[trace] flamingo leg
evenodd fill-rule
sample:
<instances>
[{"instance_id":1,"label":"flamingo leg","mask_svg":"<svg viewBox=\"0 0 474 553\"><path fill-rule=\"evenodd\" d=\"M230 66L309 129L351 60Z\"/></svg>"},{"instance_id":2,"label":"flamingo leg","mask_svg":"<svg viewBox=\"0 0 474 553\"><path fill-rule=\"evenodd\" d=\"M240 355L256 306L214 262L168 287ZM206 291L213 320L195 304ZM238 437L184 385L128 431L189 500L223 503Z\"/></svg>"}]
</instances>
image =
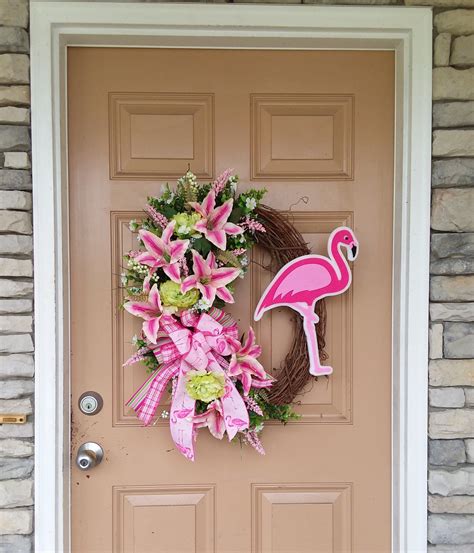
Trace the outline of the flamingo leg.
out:
<instances>
[{"instance_id":1,"label":"flamingo leg","mask_svg":"<svg viewBox=\"0 0 474 553\"><path fill-rule=\"evenodd\" d=\"M310 365L309 371L311 375L317 376L328 375L333 372L333 368L329 366L325 366L320 364L319 350L315 325L320 320L314 312L314 306L300 306L299 310L303 318L303 326L307 342Z\"/></svg>"}]
</instances>

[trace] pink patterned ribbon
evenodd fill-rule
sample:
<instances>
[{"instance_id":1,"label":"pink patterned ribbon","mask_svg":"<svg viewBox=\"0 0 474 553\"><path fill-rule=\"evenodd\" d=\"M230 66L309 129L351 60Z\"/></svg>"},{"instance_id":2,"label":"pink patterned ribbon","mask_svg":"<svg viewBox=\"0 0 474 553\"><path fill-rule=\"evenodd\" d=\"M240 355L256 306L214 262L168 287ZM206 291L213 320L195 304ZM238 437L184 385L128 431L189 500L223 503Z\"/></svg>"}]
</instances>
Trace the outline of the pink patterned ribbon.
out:
<instances>
[{"instance_id":1,"label":"pink patterned ribbon","mask_svg":"<svg viewBox=\"0 0 474 553\"><path fill-rule=\"evenodd\" d=\"M135 393L126 404L136 411L139 419L146 425L151 424L162 396L170 380L178 376L176 388L172 401L170 417L170 428L173 440L181 453L190 460L194 460L194 449L193 445L195 402L186 392L186 373L192 369L204 369L223 374L226 382L224 396L220 399L227 433L230 441L237 432L249 427L248 413L242 398L225 371L228 362L221 356L231 354L236 348L238 332L237 325L231 317L220 310L214 308L207 314L198 315L188 311L181 314L181 323L171 316L166 315L162 317L155 354L161 366Z\"/></svg>"}]
</instances>

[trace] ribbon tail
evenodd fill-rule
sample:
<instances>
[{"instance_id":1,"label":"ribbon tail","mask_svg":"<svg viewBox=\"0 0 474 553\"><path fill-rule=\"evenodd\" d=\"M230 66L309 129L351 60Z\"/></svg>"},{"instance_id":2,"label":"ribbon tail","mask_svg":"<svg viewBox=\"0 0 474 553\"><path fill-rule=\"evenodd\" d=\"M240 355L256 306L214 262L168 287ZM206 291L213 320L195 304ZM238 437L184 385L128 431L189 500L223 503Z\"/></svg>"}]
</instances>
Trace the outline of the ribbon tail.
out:
<instances>
[{"instance_id":1,"label":"ribbon tail","mask_svg":"<svg viewBox=\"0 0 474 553\"><path fill-rule=\"evenodd\" d=\"M228 437L230 442L238 432L249 428L249 416L244 402L241 396L235 386L230 379L227 379L226 387L229 389L221 400L222 404L225 424Z\"/></svg>"},{"instance_id":2,"label":"ribbon tail","mask_svg":"<svg viewBox=\"0 0 474 553\"><path fill-rule=\"evenodd\" d=\"M135 393L128 401L126 405L134 409L138 417L146 426L150 425L154 417L162 396L169 382L176 374L178 370L178 366L170 366L161 369L156 373L152 374L147 380Z\"/></svg>"},{"instance_id":3,"label":"ribbon tail","mask_svg":"<svg viewBox=\"0 0 474 553\"><path fill-rule=\"evenodd\" d=\"M189 460L194 461L195 455L194 455L193 432L194 425L193 420L195 409L195 400L188 395L185 387L186 383L185 378L185 362L183 362L179 372L178 381L171 408L170 419L170 429L173 440L179 451Z\"/></svg>"},{"instance_id":4,"label":"ribbon tail","mask_svg":"<svg viewBox=\"0 0 474 553\"><path fill-rule=\"evenodd\" d=\"M268 388L272 386L275 381L273 378L269 378L265 380L252 379L252 387L255 388Z\"/></svg>"},{"instance_id":5,"label":"ribbon tail","mask_svg":"<svg viewBox=\"0 0 474 553\"><path fill-rule=\"evenodd\" d=\"M243 399L232 381L225 375L226 379L225 390L225 394L221 399L221 403L223 412L224 422L229 441L233 439L238 432L249 428L249 415ZM225 374L214 356L210 355L210 367L213 371Z\"/></svg>"}]
</instances>

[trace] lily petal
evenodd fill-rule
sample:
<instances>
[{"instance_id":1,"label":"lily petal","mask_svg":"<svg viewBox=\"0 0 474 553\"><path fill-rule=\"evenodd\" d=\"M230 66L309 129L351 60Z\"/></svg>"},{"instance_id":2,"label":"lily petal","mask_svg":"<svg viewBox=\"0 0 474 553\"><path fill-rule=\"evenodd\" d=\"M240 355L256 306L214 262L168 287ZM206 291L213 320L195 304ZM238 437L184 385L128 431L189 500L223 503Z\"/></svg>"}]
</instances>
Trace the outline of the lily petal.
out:
<instances>
[{"instance_id":1,"label":"lily petal","mask_svg":"<svg viewBox=\"0 0 474 553\"><path fill-rule=\"evenodd\" d=\"M165 244L168 244L170 240L173 233L176 222L177 221L173 220L168 223L168 224L163 231L161 238Z\"/></svg>"},{"instance_id":2,"label":"lily petal","mask_svg":"<svg viewBox=\"0 0 474 553\"><path fill-rule=\"evenodd\" d=\"M207 216L214 210L215 204L215 194L212 188L204 199L201 205L203 211L206 215Z\"/></svg>"},{"instance_id":3,"label":"lily petal","mask_svg":"<svg viewBox=\"0 0 474 553\"><path fill-rule=\"evenodd\" d=\"M249 327L249 328L246 339L240 352L243 356L248 354L251 347L254 344L255 340L255 334L252 327Z\"/></svg>"},{"instance_id":4,"label":"lily petal","mask_svg":"<svg viewBox=\"0 0 474 553\"><path fill-rule=\"evenodd\" d=\"M193 422L196 428L207 427L212 435L218 439L222 439L225 432L225 425L223 417L222 408L219 401L215 401L209 404L208 409L204 413L193 416Z\"/></svg>"},{"instance_id":5,"label":"lily petal","mask_svg":"<svg viewBox=\"0 0 474 553\"><path fill-rule=\"evenodd\" d=\"M189 245L189 240L176 240L169 243L169 249L171 260L172 262L181 259L184 255Z\"/></svg>"},{"instance_id":6,"label":"lily petal","mask_svg":"<svg viewBox=\"0 0 474 553\"><path fill-rule=\"evenodd\" d=\"M135 257L134 260L139 263L154 268L158 267L159 265L155 256L147 252L143 252Z\"/></svg>"},{"instance_id":7,"label":"lily petal","mask_svg":"<svg viewBox=\"0 0 474 553\"><path fill-rule=\"evenodd\" d=\"M225 302L228 303L234 303L234 298L229 290L225 287L221 287L216 289L216 295Z\"/></svg>"},{"instance_id":8,"label":"lily petal","mask_svg":"<svg viewBox=\"0 0 474 553\"><path fill-rule=\"evenodd\" d=\"M260 356L262 352L262 347L256 344L255 344L253 345L252 345L248 351L248 355L249 355L252 357L256 358Z\"/></svg>"},{"instance_id":9,"label":"lily petal","mask_svg":"<svg viewBox=\"0 0 474 553\"><path fill-rule=\"evenodd\" d=\"M216 293L216 289L213 286L209 285L205 285L200 282L197 283L197 287L201 292L203 296L203 297L208 303L212 305L214 302Z\"/></svg>"},{"instance_id":10,"label":"lily petal","mask_svg":"<svg viewBox=\"0 0 474 553\"><path fill-rule=\"evenodd\" d=\"M236 376L242 373L241 372L241 371L237 360L235 355L233 355L229 364L227 371L230 376Z\"/></svg>"},{"instance_id":11,"label":"lily petal","mask_svg":"<svg viewBox=\"0 0 474 553\"><path fill-rule=\"evenodd\" d=\"M154 309L149 303L129 301L124 304L124 309L128 311L132 315L143 318L143 319L148 320L152 318L156 314Z\"/></svg>"},{"instance_id":12,"label":"lily petal","mask_svg":"<svg viewBox=\"0 0 474 553\"><path fill-rule=\"evenodd\" d=\"M145 278L143 282L143 291L148 294L150 291L150 287L151 277L153 273L151 270L150 270L148 275Z\"/></svg>"},{"instance_id":13,"label":"lily petal","mask_svg":"<svg viewBox=\"0 0 474 553\"><path fill-rule=\"evenodd\" d=\"M224 435L225 431L225 426L224 419L218 411L214 409L210 414L208 418L208 429L212 436L218 439L222 439Z\"/></svg>"},{"instance_id":14,"label":"lily petal","mask_svg":"<svg viewBox=\"0 0 474 553\"><path fill-rule=\"evenodd\" d=\"M209 267L206 262L203 258L197 251L193 250L192 252L193 258L193 269L195 276L199 279L209 276L210 272Z\"/></svg>"},{"instance_id":15,"label":"lily petal","mask_svg":"<svg viewBox=\"0 0 474 553\"><path fill-rule=\"evenodd\" d=\"M162 239L151 232L143 229L139 231L140 237L149 253L150 253L160 260L163 256L165 251L165 245Z\"/></svg>"},{"instance_id":16,"label":"lily petal","mask_svg":"<svg viewBox=\"0 0 474 553\"><path fill-rule=\"evenodd\" d=\"M144 333L148 340L154 344L156 344L158 331L160 327L160 317L157 317L144 322L142 328Z\"/></svg>"},{"instance_id":17,"label":"lily petal","mask_svg":"<svg viewBox=\"0 0 474 553\"><path fill-rule=\"evenodd\" d=\"M202 207L198 202L188 202L189 207L190 206L203 217L206 218L207 216L207 214Z\"/></svg>"},{"instance_id":18,"label":"lily petal","mask_svg":"<svg viewBox=\"0 0 474 553\"><path fill-rule=\"evenodd\" d=\"M240 269L226 267L222 267L212 271L211 283L213 287L220 288L225 286L237 278L240 273Z\"/></svg>"},{"instance_id":19,"label":"lily petal","mask_svg":"<svg viewBox=\"0 0 474 553\"><path fill-rule=\"evenodd\" d=\"M184 280L181 285L181 293L185 293L192 289L197 287L197 278L195 275L191 275L185 279Z\"/></svg>"},{"instance_id":20,"label":"lily petal","mask_svg":"<svg viewBox=\"0 0 474 553\"><path fill-rule=\"evenodd\" d=\"M181 283L180 274L180 268L178 263L173 263L164 267L163 266L163 270L168 277L174 282L179 284Z\"/></svg>"},{"instance_id":21,"label":"lily petal","mask_svg":"<svg viewBox=\"0 0 474 553\"><path fill-rule=\"evenodd\" d=\"M194 228L194 229L203 234L205 234L207 231L207 219L201 219L195 223Z\"/></svg>"},{"instance_id":22,"label":"lily petal","mask_svg":"<svg viewBox=\"0 0 474 553\"><path fill-rule=\"evenodd\" d=\"M208 240L217 247L222 250L226 250L226 235L224 230L213 229L213 230L207 229L203 232Z\"/></svg>"},{"instance_id":23,"label":"lily petal","mask_svg":"<svg viewBox=\"0 0 474 553\"><path fill-rule=\"evenodd\" d=\"M217 268L217 266L215 256L213 252L211 250L207 256L206 261L212 271L213 270Z\"/></svg>"},{"instance_id":24,"label":"lily petal","mask_svg":"<svg viewBox=\"0 0 474 553\"><path fill-rule=\"evenodd\" d=\"M244 395L246 395L247 396L250 390L252 382L252 380L251 376L247 373L242 373L241 378L240 376L243 387Z\"/></svg>"},{"instance_id":25,"label":"lily petal","mask_svg":"<svg viewBox=\"0 0 474 553\"><path fill-rule=\"evenodd\" d=\"M225 202L220 206L214 209L212 213L210 218L211 226L215 227L220 228L225 224L232 211L233 203L233 199L231 198Z\"/></svg>"},{"instance_id":26,"label":"lily petal","mask_svg":"<svg viewBox=\"0 0 474 553\"><path fill-rule=\"evenodd\" d=\"M155 283L152 287L149 293L148 300L149 304L154 307L158 311L162 312L162 307L159 293L157 284Z\"/></svg>"},{"instance_id":27,"label":"lily petal","mask_svg":"<svg viewBox=\"0 0 474 553\"><path fill-rule=\"evenodd\" d=\"M238 351L241 346L241 345L238 339L230 336L227 336L227 341L228 345L232 351L234 353Z\"/></svg>"},{"instance_id":28,"label":"lily petal","mask_svg":"<svg viewBox=\"0 0 474 553\"><path fill-rule=\"evenodd\" d=\"M263 367L260 362L253 358L249 356L240 361L240 365L244 373L253 374L261 379L266 379L266 373Z\"/></svg>"},{"instance_id":29,"label":"lily petal","mask_svg":"<svg viewBox=\"0 0 474 553\"><path fill-rule=\"evenodd\" d=\"M223 228L227 234L231 235L235 235L242 234L244 231L241 227L235 224L228 222L223 226Z\"/></svg>"}]
</instances>

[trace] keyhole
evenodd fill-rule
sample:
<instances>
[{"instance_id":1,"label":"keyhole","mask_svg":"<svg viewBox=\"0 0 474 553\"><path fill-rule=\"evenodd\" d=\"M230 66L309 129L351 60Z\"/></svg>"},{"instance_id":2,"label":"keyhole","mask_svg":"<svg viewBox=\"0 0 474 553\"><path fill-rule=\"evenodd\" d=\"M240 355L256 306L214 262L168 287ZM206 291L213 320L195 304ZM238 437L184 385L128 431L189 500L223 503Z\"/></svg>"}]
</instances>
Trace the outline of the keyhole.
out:
<instances>
[{"instance_id":1,"label":"keyhole","mask_svg":"<svg viewBox=\"0 0 474 553\"><path fill-rule=\"evenodd\" d=\"M80 465L85 468L87 467L89 463L88 462L86 459L82 459L80 462Z\"/></svg>"},{"instance_id":2,"label":"keyhole","mask_svg":"<svg viewBox=\"0 0 474 553\"><path fill-rule=\"evenodd\" d=\"M82 395L79 400L79 407L82 413L89 415L94 415L101 411L102 405L102 399L100 395L93 392L87 392Z\"/></svg>"}]
</instances>

